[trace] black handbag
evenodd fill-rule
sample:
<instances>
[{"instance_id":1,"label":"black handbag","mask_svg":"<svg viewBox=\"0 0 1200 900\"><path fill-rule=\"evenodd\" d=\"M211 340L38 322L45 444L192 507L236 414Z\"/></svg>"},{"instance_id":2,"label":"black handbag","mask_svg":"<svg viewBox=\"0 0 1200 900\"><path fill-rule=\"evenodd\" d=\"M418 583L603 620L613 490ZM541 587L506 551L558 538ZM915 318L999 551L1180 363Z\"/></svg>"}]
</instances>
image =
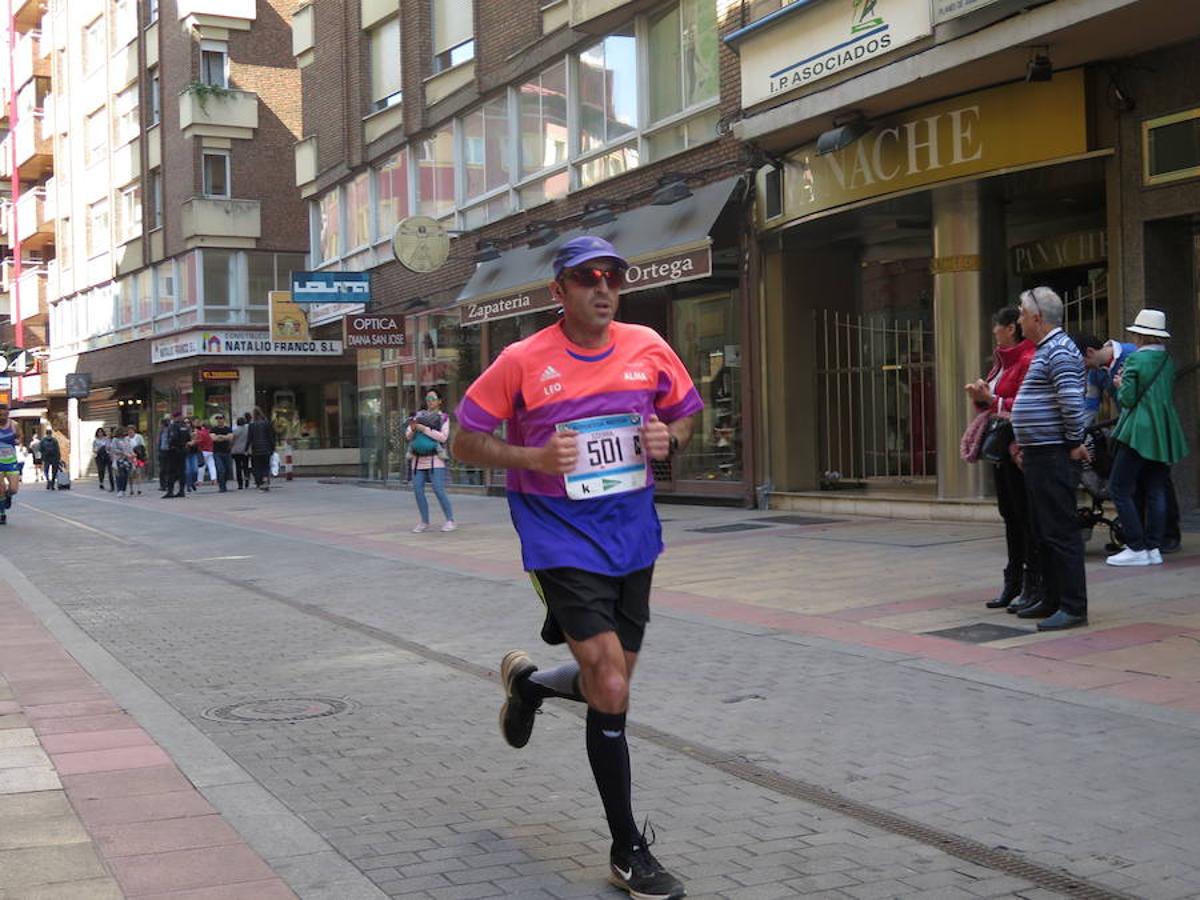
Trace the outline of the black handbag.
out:
<instances>
[{"instance_id":1,"label":"black handbag","mask_svg":"<svg viewBox=\"0 0 1200 900\"><path fill-rule=\"evenodd\" d=\"M1002 463L1010 458L1009 448L1015 439L1015 435L1010 418L996 416L992 418L989 422L984 435L980 452L980 458L995 463Z\"/></svg>"}]
</instances>

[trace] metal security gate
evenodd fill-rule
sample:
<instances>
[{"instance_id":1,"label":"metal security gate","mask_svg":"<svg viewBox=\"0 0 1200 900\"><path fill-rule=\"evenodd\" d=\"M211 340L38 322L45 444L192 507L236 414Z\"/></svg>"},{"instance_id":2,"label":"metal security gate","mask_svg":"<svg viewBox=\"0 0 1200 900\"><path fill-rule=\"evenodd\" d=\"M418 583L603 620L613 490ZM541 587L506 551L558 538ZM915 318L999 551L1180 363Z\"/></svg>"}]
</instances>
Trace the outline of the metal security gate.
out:
<instances>
[{"instance_id":1,"label":"metal security gate","mask_svg":"<svg viewBox=\"0 0 1200 900\"><path fill-rule=\"evenodd\" d=\"M922 322L817 310L815 316L819 462L823 486L832 487L877 480L936 480L936 449L933 330Z\"/></svg>"},{"instance_id":2,"label":"metal security gate","mask_svg":"<svg viewBox=\"0 0 1200 900\"><path fill-rule=\"evenodd\" d=\"M1064 305L1064 318L1063 327L1070 335L1093 335L1104 341L1110 338L1108 322L1108 297L1106 284L1102 282L1095 282L1090 285L1080 287L1073 291L1065 291L1062 297Z\"/></svg>"}]
</instances>

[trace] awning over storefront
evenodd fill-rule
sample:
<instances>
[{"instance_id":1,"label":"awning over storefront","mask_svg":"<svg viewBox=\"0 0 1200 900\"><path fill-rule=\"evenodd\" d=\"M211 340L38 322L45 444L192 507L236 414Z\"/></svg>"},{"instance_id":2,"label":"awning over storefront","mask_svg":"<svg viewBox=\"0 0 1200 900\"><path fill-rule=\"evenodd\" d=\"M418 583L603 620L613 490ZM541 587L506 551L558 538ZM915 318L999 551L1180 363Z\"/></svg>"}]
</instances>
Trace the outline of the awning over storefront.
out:
<instances>
[{"instance_id":1,"label":"awning over storefront","mask_svg":"<svg viewBox=\"0 0 1200 900\"><path fill-rule=\"evenodd\" d=\"M43 407L24 407L9 410L9 417L15 419L40 419L46 417L49 408Z\"/></svg>"},{"instance_id":2,"label":"awning over storefront","mask_svg":"<svg viewBox=\"0 0 1200 900\"><path fill-rule=\"evenodd\" d=\"M625 293L707 277L712 273L710 232L742 178L733 177L695 189L689 198L667 206L648 205L624 212L609 224L589 229L574 229L563 233L557 241L543 247L522 247L504 252L500 259L480 264L457 298L462 324L475 324L529 313L556 305L548 286L553 277L553 260L559 244L583 233L595 234L612 242L631 264L626 277Z\"/></svg>"}]
</instances>

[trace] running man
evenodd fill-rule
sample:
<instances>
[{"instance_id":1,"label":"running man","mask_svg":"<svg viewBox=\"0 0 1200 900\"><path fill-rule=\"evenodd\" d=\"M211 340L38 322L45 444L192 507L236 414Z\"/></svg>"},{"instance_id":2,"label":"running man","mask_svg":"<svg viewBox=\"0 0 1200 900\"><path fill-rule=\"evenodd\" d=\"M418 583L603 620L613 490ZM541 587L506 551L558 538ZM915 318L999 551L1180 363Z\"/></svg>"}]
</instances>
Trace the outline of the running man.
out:
<instances>
[{"instance_id":1,"label":"running man","mask_svg":"<svg viewBox=\"0 0 1200 900\"><path fill-rule=\"evenodd\" d=\"M16 448L19 439L13 424L9 417L9 406L0 402L0 524L6 524L8 510L12 504L12 497L18 493L20 487L23 464L18 458Z\"/></svg>"},{"instance_id":2,"label":"running man","mask_svg":"<svg viewBox=\"0 0 1200 900\"><path fill-rule=\"evenodd\" d=\"M702 402L683 363L665 341L651 328L614 321L627 263L609 242L591 235L568 240L556 253L551 291L563 308L562 320L507 348L467 391L457 411L460 428L453 443L453 454L465 463L506 468L510 511L522 545L523 562L548 610L542 637L549 643L568 643L575 662L539 671L524 650L509 651L500 665L506 699L499 722L508 744L520 748L528 742L536 713L546 697L557 697L587 703L586 749L611 832L610 880L640 900L671 900L685 896L684 886L655 860L632 812L630 763L625 732L630 682L649 618L649 597L654 564L663 547L648 460L663 460L687 445ZM492 434L502 422L507 422L507 442Z\"/></svg>"}]
</instances>

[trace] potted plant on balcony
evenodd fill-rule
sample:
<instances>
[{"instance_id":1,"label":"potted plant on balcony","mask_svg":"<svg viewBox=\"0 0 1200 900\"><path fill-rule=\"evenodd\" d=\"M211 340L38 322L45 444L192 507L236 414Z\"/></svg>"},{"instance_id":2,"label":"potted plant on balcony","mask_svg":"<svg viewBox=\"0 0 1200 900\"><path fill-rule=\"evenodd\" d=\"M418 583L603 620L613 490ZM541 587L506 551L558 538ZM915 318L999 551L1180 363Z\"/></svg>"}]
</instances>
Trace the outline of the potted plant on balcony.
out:
<instances>
[{"instance_id":1,"label":"potted plant on balcony","mask_svg":"<svg viewBox=\"0 0 1200 900\"><path fill-rule=\"evenodd\" d=\"M207 103L209 99L215 97L219 99L230 97L234 93L231 89L218 85L212 84L198 80L193 80L186 85L184 92L193 94L203 112L207 113Z\"/></svg>"}]
</instances>

